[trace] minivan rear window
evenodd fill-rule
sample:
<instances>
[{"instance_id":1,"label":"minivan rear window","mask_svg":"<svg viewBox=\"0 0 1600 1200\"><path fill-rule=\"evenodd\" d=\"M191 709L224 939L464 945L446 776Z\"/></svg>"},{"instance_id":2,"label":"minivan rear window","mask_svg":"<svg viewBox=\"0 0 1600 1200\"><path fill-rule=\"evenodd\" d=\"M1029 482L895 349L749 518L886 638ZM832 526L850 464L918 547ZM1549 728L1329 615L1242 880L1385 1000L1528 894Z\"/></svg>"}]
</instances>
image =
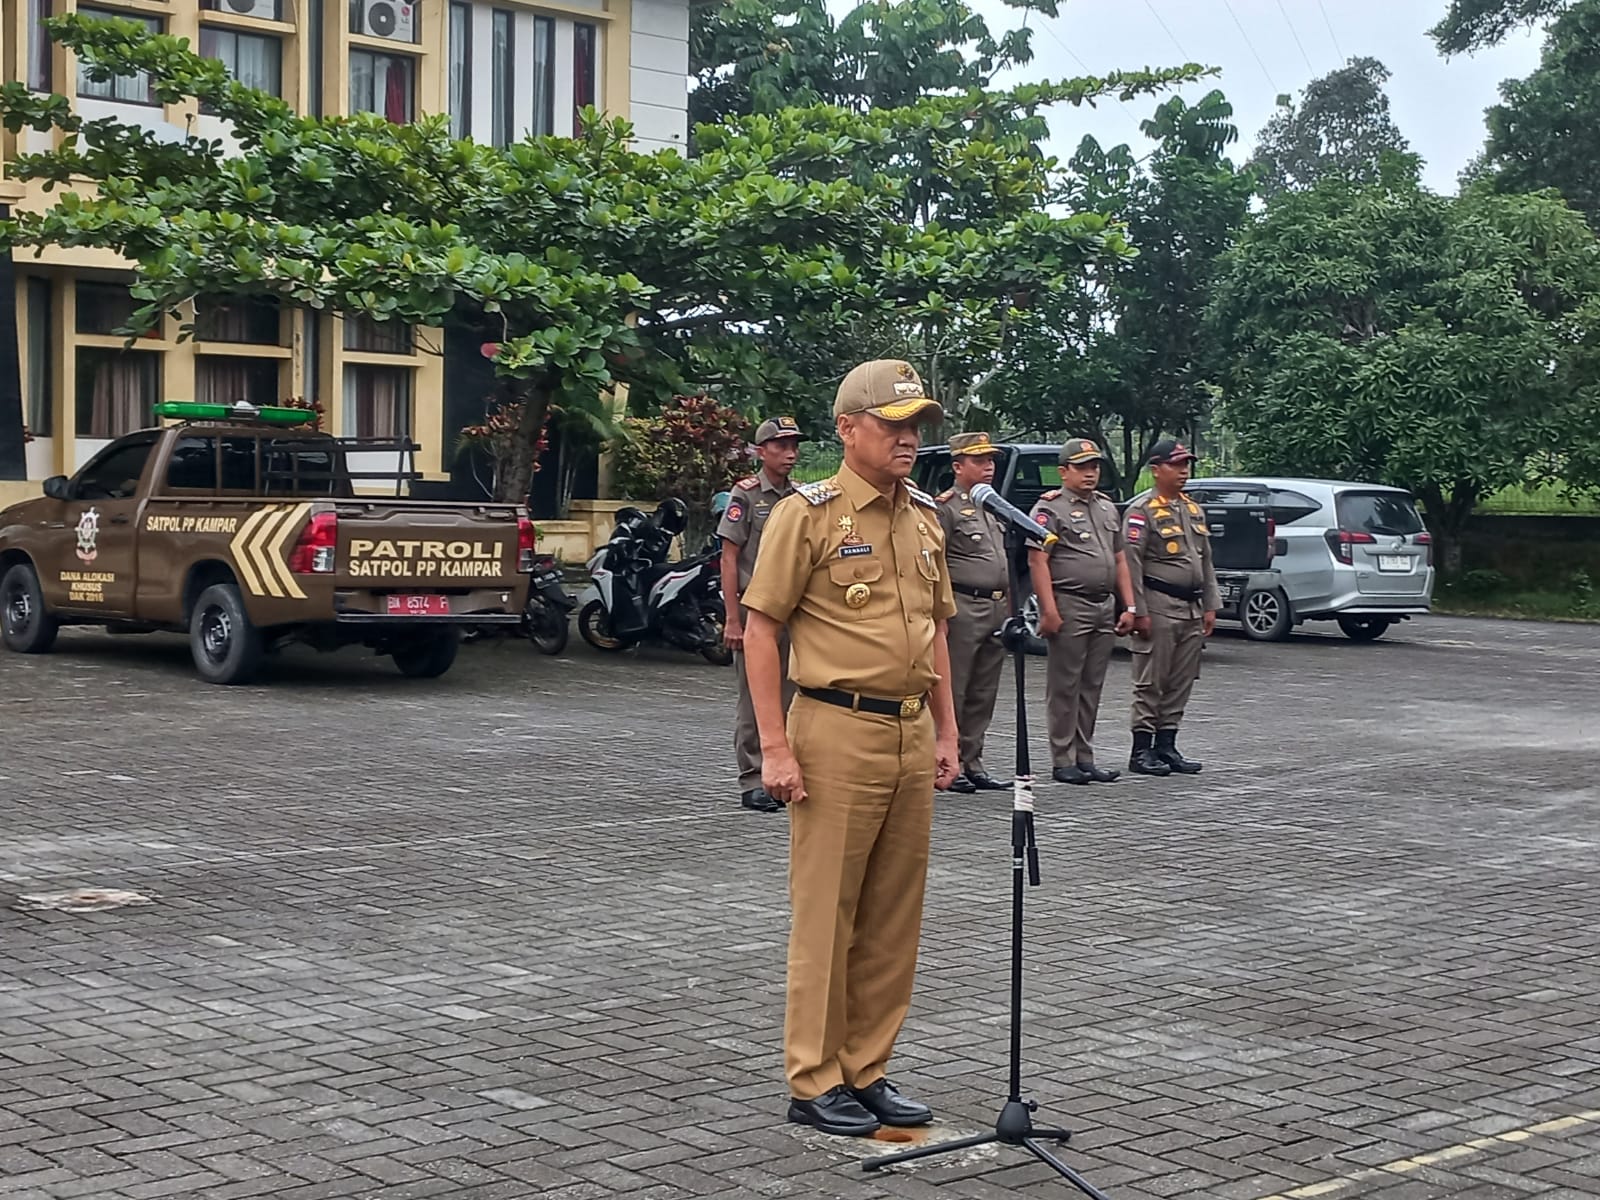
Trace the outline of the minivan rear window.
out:
<instances>
[{"instance_id":1,"label":"minivan rear window","mask_svg":"<svg viewBox=\"0 0 1600 1200\"><path fill-rule=\"evenodd\" d=\"M1345 492L1338 495L1336 505L1340 529L1352 532L1365 532L1377 535L1412 535L1424 531L1424 524L1410 495L1385 492Z\"/></svg>"}]
</instances>

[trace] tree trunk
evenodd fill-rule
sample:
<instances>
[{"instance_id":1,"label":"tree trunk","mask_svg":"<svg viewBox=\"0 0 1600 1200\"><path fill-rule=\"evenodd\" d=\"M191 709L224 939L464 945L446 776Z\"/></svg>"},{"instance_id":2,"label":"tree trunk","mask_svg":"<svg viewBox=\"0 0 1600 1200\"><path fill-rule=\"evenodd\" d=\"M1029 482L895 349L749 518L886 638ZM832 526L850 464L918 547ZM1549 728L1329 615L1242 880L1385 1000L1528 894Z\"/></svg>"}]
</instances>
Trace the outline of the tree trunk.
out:
<instances>
[{"instance_id":1,"label":"tree trunk","mask_svg":"<svg viewBox=\"0 0 1600 1200\"><path fill-rule=\"evenodd\" d=\"M550 393L543 389L529 386L519 392L517 399L522 408L514 439L514 455L496 481L495 501L522 504L528 503L539 440L550 406Z\"/></svg>"},{"instance_id":2,"label":"tree trunk","mask_svg":"<svg viewBox=\"0 0 1600 1200\"><path fill-rule=\"evenodd\" d=\"M1457 484L1447 501L1441 488L1434 486L1421 487L1416 494L1423 501L1435 546L1435 564L1442 576L1449 579L1458 578L1463 571L1463 546L1465 526L1475 507L1478 497L1478 488L1467 484Z\"/></svg>"}]
</instances>

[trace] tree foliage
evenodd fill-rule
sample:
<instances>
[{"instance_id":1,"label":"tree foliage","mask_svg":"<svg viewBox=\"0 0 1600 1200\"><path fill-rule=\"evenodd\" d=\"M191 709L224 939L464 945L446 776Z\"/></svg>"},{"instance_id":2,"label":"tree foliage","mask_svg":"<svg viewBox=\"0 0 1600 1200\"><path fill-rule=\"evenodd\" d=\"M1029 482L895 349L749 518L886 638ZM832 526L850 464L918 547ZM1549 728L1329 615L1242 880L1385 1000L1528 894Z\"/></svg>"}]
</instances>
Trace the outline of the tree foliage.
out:
<instances>
[{"instance_id":1,"label":"tree foliage","mask_svg":"<svg viewBox=\"0 0 1600 1200\"><path fill-rule=\"evenodd\" d=\"M624 495L644 500L682 499L689 508L690 524L687 534L689 546L697 546L710 531L709 509L713 497L749 472L753 456L748 440L753 425L738 411L704 395L673 397L653 415L625 420L624 436L615 449L615 475Z\"/></svg>"},{"instance_id":2,"label":"tree foliage","mask_svg":"<svg viewBox=\"0 0 1600 1200\"><path fill-rule=\"evenodd\" d=\"M1375 184L1380 179L1382 159L1386 153L1406 153L1409 145L1392 119L1385 85L1391 74L1379 60L1362 56L1308 84L1297 107L1288 95L1278 97L1279 108L1262 128L1251 164L1258 174L1261 194L1269 198L1285 191L1310 188L1326 177L1340 177L1358 184Z\"/></svg>"},{"instance_id":3,"label":"tree foliage","mask_svg":"<svg viewBox=\"0 0 1600 1200\"><path fill-rule=\"evenodd\" d=\"M1548 31L1539 68L1524 80L1508 80L1500 86L1501 103L1487 109L1488 138L1482 160L1473 171L1502 192L1522 192L1554 187L1596 227L1600 227L1600 0L1580 0L1556 19Z\"/></svg>"},{"instance_id":4,"label":"tree foliage","mask_svg":"<svg viewBox=\"0 0 1600 1200\"><path fill-rule=\"evenodd\" d=\"M1225 257L1208 320L1210 334L1228 359L1223 413L1248 469L1327 478L1351 478L1408 487L1422 499L1449 568L1456 567L1461 526L1479 499L1496 490L1552 475L1575 489L1600 485L1600 245L1578 216L1547 195L1439 197L1423 191L1413 178L1361 189L1339 179L1276 200Z\"/></svg>"},{"instance_id":5,"label":"tree foliage","mask_svg":"<svg viewBox=\"0 0 1600 1200\"><path fill-rule=\"evenodd\" d=\"M1497 44L1518 26L1532 26L1562 11L1573 0L1451 0L1446 15L1430 32L1441 52L1449 55L1481 49Z\"/></svg>"},{"instance_id":6,"label":"tree foliage","mask_svg":"<svg viewBox=\"0 0 1600 1200\"><path fill-rule=\"evenodd\" d=\"M1253 188L1252 174L1237 169L1224 152L1237 138L1232 106L1215 90L1190 107L1177 97L1165 102L1141 128L1157 145L1147 162L1139 164L1126 144L1106 150L1087 137L1073 159L1072 202L1109 212L1126 223L1137 258L1089 275L1073 302L1031 314L1018 333L1006 369L985 389L991 405L1017 425L1034 430L1094 436L1104 442L1113 428L1122 434L1122 468L1132 468L1163 433L1192 433L1208 408L1214 366L1201 326L1215 262L1230 245L1245 215Z\"/></svg>"},{"instance_id":7,"label":"tree foliage","mask_svg":"<svg viewBox=\"0 0 1600 1200\"><path fill-rule=\"evenodd\" d=\"M107 247L135 261L148 308L180 315L195 296L268 294L305 308L437 326L449 317L497 349L493 361L518 410L518 460L498 481L502 498L526 497L538 439L551 403L581 404L624 381L660 397L722 382L723 371L790 384L794 376L759 347L764 333L822 346L844 342L863 320L885 322L940 309L994 320L1021 294L1052 296L1093 266L1128 253L1121 231L1103 213L1047 214L1053 164L1018 153L1013 135L992 133L999 120L1048 102L1151 91L1186 75L1179 70L926 100L903 108L860 114L818 104L697 129L695 158L631 150L629 126L589 112L580 138L533 138L503 149L450 139L443 116L397 127L371 115L313 118L229 80L221 64L131 23L69 16L49 21L51 34L76 51L92 76L145 70L163 104L196 99L230 123L235 150L193 136L167 143L135 124L75 117L63 97L40 97L13 83L0 90L0 113L8 127L61 131L56 150L18 157L13 173L93 192L65 191L43 212L17 212L0 227L0 240L15 248L51 244ZM937 220L907 221L908 183L896 170L911 145L945 181Z\"/></svg>"}]
</instances>

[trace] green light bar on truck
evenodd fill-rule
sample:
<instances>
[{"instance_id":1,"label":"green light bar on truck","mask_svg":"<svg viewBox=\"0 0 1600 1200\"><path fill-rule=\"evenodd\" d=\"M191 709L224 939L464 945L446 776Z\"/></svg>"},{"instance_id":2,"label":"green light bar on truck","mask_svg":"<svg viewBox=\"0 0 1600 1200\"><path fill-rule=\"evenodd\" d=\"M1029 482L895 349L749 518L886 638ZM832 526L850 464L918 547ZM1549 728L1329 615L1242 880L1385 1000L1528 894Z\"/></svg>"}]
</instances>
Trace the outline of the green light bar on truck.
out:
<instances>
[{"instance_id":1,"label":"green light bar on truck","mask_svg":"<svg viewBox=\"0 0 1600 1200\"><path fill-rule=\"evenodd\" d=\"M154 414L158 417L192 421L217 420L245 420L285 426L301 425L313 421L316 415L311 409L284 407L258 407L241 401L232 406L213 403L165 401L154 404Z\"/></svg>"}]
</instances>

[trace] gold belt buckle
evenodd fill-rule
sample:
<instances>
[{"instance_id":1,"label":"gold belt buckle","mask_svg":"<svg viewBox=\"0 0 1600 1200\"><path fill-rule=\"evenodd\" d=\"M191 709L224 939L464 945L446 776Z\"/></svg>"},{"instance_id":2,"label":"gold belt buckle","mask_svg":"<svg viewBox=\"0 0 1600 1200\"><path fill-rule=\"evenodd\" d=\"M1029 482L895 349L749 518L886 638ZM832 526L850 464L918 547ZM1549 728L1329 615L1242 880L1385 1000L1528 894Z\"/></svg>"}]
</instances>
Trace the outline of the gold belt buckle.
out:
<instances>
[{"instance_id":1,"label":"gold belt buckle","mask_svg":"<svg viewBox=\"0 0 1600 1200\"><path fill-rule=\"evenodd\" d=\"M918 696L901 699L899 714L901 718L908 718L917 716L923 708L923 698Z\"/></svg>"}]
</instances>

